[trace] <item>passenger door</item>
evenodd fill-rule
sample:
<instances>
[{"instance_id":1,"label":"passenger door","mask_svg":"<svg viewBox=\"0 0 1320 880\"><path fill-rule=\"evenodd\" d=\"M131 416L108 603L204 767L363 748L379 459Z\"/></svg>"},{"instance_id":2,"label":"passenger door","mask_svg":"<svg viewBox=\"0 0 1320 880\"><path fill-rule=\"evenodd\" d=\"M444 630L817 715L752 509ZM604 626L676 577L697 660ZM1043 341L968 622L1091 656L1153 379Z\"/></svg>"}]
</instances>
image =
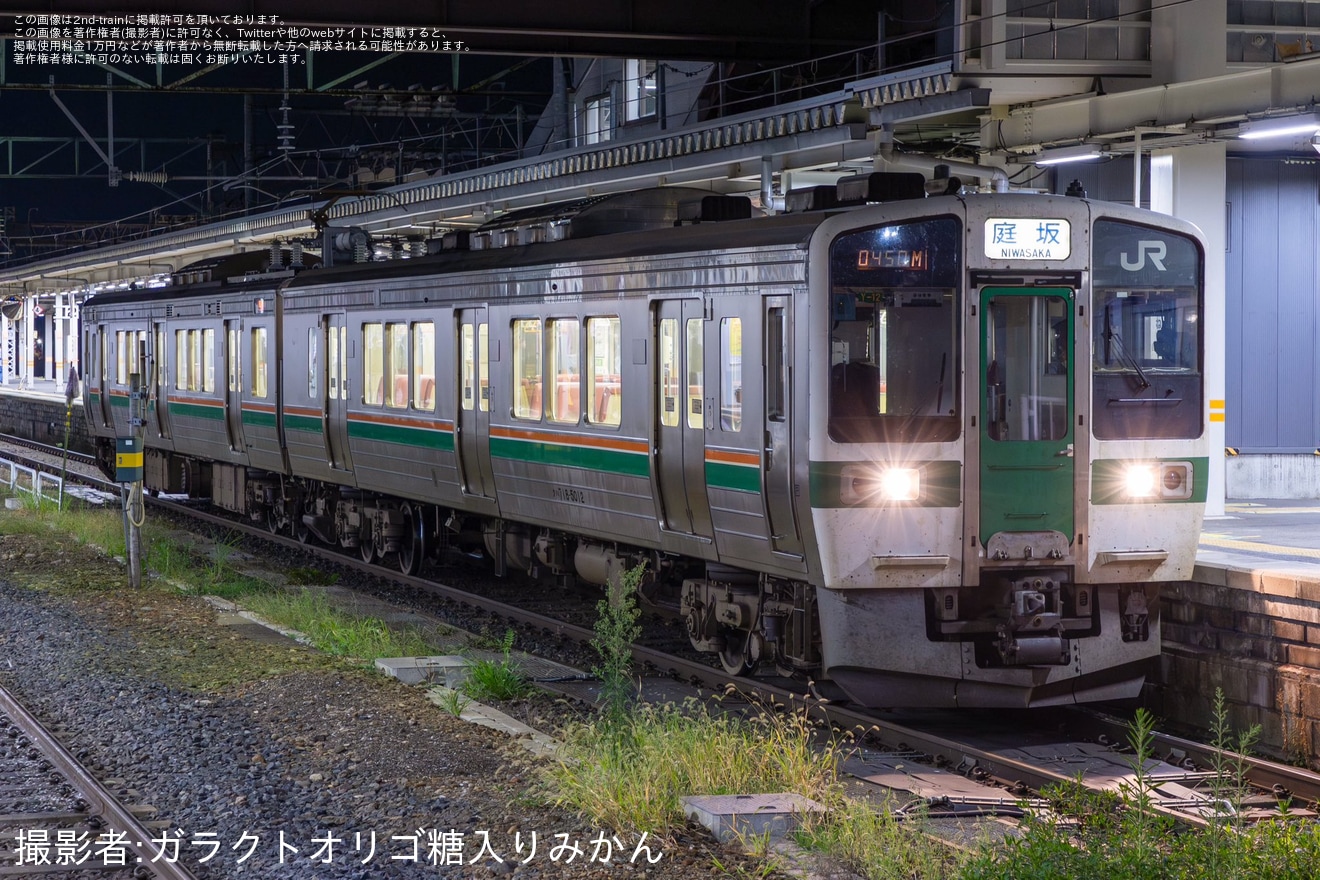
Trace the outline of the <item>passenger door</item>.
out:
<instances>
[{"instance_id":1,"label":"passenger door","mask_svg":"<svg viewBox=\"0 0 1320 880\"><path fill-rule=\"evenodd\" d=\"M325 314L322 321L325 343L327 380L324 384L325 389L324 414L324 431L328 459L331 467L337 470L351 470L352 464L348 443L347 426L347 414L350 386L348 371L348 347L347 324L345 314L341 312Z\"/></svg>"},{"instance_id":2,"label":"passenger door","mask_svg":"<svg viewBox=\"0 0 1320 880\"><path fill-rule=\"evenodd\" d=\"M495 486L490 454L489 437L491 395L489 377L489 328L485 308L456 310L459 343L457 348L459 381L456 426L457 440L456 445L460 483L464 495L493 498Z\"/></svg>"},{"instance_id":3,"label":"passenger door","mask_svg":"<svg viewBox=\"0 0 1320 880\"><path fill-rule=\"evenodd\" d=\"M1073 291L1066 288L984 288L981 293L982 331L981 335L980 538L985 545L995 533L1053 531L1072 543L1074 519L1074 398L1072 377L1073 351Z\"/></svg>"},{"instance_id":4,"label":"passenger door","mask_svg":"<svg viewBox=\"0 0 1320 880\"><path fill-rule=\"evenodd\" d=\"M774 551L801 557L804 552L795 513L794 473L791 425L794 420L790 411L793 385L790 296L767 296L763 298L764 314L764 331L762 336L763 402L759 412L743 410L745 423L764 417L764 438L763 461L765 506L768 520L770 545Z\"/></svg>"},{"instance_id":5,"label":"passenger door","mask_svg":"<svg viewBox=\"0 0 1320 880\"><path fill-rule=\"evenodd\" d=\"M165 439L171 439L171 433L168 400L167 342L168 336L163 322L155 322L153 329L153 353L150 370L151 376L150 381L154 383L151 396L153 400L153 411L159 436Z\"/></svg>"},{"instance_id":6,"label":"passenger door","mask_svg":"<svg viewBox=\"0 0 1320 880\"><path fill-rule=\"evenodd\" d=\"M224 322L225 339L224 354L226 383L225 402L226 426L229 446L232 451L241 452L245 451L242 420L242 387L243 379L242 356L242 319L229 319Z\"/></svg>"},{"instance_id":7,"label":"passenger door","mask_svg":"<svg viewBox=\"0 0 1320 880\"><path fill-rule=\"evenodd\" d=\"M656 443L655 468L659 521L662 529L709 539L713 537L710 508L705 489L706 402L705 371L705 325L702 300L697 299L657 301L656 306L655 374L656 402Z\"/></svg>"}]
</instances>

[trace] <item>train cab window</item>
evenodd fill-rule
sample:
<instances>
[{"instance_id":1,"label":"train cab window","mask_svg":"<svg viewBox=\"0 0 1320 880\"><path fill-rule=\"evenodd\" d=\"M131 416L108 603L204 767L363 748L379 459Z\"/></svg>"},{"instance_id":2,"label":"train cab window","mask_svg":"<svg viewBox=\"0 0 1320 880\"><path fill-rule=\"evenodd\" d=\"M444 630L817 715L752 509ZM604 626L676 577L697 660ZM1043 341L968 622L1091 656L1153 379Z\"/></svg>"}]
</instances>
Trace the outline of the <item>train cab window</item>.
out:
<instances>
[{"instance_id":1,"label":"train cab window","mask_svg":"<svg viewBox=\"0 0 1320 880\"><path fill-rule=\"evenodd\" d=\"M406 408L409 403L408 325L403 323L390 323L385 326L387 359L386 374L389 378L385 389L385 405L392 408Z\"/></svg>"},{"instance_id":2,"label":"train cab window","mask_svg":"<svg viewBox=\"0 0 1320 880\"><path fill-rule=\"evenodd\" d=\"M379 323L364 323L362 328L363 378L363 403L369 405L382 406L385 398L384 341L383 325Z\"/></svg>"},{"instance_id":3,"label":"train cab window","mask_svg":"<svg viewBox=\"0 0 1320 880\"><path fill-rule=\"evenodd\" d=\"M251 393L254 398L263 399L268 397L268 365L267 328L263 327L252 328L250 336L252 372L251 383Z\"/></svg>"},{"instance_id":4,"label":"train cab window","mask_svg":"<svg viewBox=\"0 0 1320 880\"><path fill-rule=\"evenodd\" d=\"M686 366L688 379L686 409L688 427L694 429L704 428L703 407L704 385L703 333L703 321L699 319L689 319L686 323L687 353L687 362Z\"/></svg>"},{"instance_id":5,"label":"train cab window","mask_svg":"<svg viewBox=\"0 0 1320 880\"><path fill-rule=\"evenodd\" d=\"M586 412L586 421L591 424L618 427L621 419L621 338L620 319L616 317L594 317L587 320L588 367L585 399L589 402Z\"/></svg>"},{"instance_id":6,"label":"train cab window","mask_svg":"<svg viewBox=\"0 0 1320 880\"><path fill-rule=\"evenodd\" d=\"M538 319L518 319L513 322L513 373L515 386L512 390L514 402L514 416L523 419L540 420L542 412L543 386L541 323Z\"/></svg>"},{"instance_id":7,"label":"train cab window","mask_svg":"<svg viewBox=\"0 0 1320 880\"><path fill-rule=\"evenodd\" d=\"M680 382L681 366L679 357L678 320L670 318L660 320L658 331L658 351L657 356L660 384L659 395L660 405L659 420L664 427L676 427L679 423L680 404L682 397Z\"/></svg>"},{"instance_id":8,"label":"train cab window","mask_svg":"<svg viewBox=\"0 0 1320 880\"><path fill-rule=\"evenodd\" d=\"M841 235L831 245L831 313L829 347L829 436L837 442L928 442L956 440L962 427L959 415L957 292L961 277L961 224L952 217L938 217L905 223L871 228Z\"/></svg>"},{"instance_id":9,"label":"train cab window","mask_svg":"<svg viewBox=\"0 0 1320 880\"><path fill-rule=\"evenodd\" d=\"M1195 240L1171 232L1104 219L1095 221L1093 243L1095 268L1092 279L1093 432L1101 439L1152 438L1193 438L1201 435L1204 390L1200 356L1202 348L1203 258Z\"/></svg>"},{"instance_id":10,"label":"train cab window","mask_svg":"<svg viewBox=\"0 0 1320 880\"><path fill-rule=\"evenodd\" d=\"M575 424L579 421L581 380L580 369L580 322L576 319L554 319L547 322L548 358L547 375L554 377L554 390L549 402L548 417L550 421L567 424Z\"/></svg>"},{"instance_id":11,"label":"train cab window","mask_svg":"<svg viewBox=\"0 0 1320 880\"><path fill-rule=\"evenodd\" d=\"M434 366L435 354L434 324L430 322L420 322L412 325L412 374L413 394L412 407L419 410L435 411L435 370Z\"/></svg>"},{"instance_id":12,"label":"train cab window","mask_svg":"<svg viewBox=\"0 0 1320 880\"><path fill-rule=\"evenodd\" d=\"M740 318L723 318L720 325L720 422L722 431L737 432L741 431L743 386L742 331Z\"/></svg>"}]
</instances>

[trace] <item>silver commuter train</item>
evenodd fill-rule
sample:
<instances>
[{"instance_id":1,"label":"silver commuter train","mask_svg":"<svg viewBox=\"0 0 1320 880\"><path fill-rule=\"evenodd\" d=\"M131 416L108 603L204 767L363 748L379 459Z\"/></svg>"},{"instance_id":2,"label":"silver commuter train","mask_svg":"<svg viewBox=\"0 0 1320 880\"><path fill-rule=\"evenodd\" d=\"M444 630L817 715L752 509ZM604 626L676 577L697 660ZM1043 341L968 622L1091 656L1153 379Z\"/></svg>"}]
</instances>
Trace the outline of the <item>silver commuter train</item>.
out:
<instances>
[{"instance_id":1,"label":"silver commuter train","mask_svg":"<svg viewBox=\"0 0 1320 880\"><path fill-rule=\"evenodd\" d=\"M176 287L98 295L83 305L87 419L107 467L128 426L130 375L146 376L146 486L153 491L188 492L307 540L312 536L415 573L425 557L451 546L488 554L497 568L603 584L624 568L647 561L642 603L683 618L693 645L737 672L769 667L815 680L820 690L872 706L1026 707L1136 696L1159 645L1158 582L1190 577L1202 519L1208 466L1202 369L1203 243L1193 225L1141 209L1070 197L1012 194L924 197L920 176L867 175L856 204L755 219L695 222L729 201L679 189L628 194L517 218L432 257L305 270L268 266L257 275L218 261L179 271ZM816 189L807 198L836 203L836 190Z\"/></svg>"}]
</instances>

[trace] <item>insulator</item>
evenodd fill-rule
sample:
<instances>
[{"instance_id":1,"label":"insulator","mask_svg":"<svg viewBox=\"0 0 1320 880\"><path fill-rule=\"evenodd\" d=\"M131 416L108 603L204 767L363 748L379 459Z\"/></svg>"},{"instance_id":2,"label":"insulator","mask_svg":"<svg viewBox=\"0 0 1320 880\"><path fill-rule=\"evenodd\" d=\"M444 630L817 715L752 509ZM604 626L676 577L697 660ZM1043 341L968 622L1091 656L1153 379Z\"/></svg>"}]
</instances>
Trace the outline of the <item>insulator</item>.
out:
<instances>
[{"instance_id":1,"label":"insulator","mask_svg":"<svg viewBox=\"0 0 1320 880\"><path fill-rule=\"evenodd\" d=\"M169 175L164 172L128 172L127 177L132 181L143 182L157 184L163 184L169 181Z\"/></svg>"},{"instance_id":2,"label":"insulator","mask_svg":"<svg viewBox=\"0 0 1320 880\"><path fill-rule=\"evenodd\" d=\"M281 244L277 238L270 244L269 263L269 270L277 270L283 267L283 261Z\"/></svg>"},{"instance_id":3,"label":"insulator","mask_svg":"<svg viewBox=\"0 0 1320 880\"><path fill-rule=\"evenodd\" d=\"M293 241L292 246L290 266L296 268L301 268L303 265L303 243L300 241Z\"/></svg>"}]
</instances>

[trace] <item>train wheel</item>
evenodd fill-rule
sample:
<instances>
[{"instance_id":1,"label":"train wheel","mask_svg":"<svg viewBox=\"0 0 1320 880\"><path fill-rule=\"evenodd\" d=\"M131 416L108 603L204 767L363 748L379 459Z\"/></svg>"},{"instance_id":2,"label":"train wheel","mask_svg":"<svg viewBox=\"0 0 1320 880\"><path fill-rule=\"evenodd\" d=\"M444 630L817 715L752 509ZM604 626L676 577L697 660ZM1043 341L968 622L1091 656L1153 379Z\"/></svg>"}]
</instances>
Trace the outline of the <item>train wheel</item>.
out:
<instances>
[{"instance_id":1,"label":"train wheel","mask_svg":"<svg viewBox=\"0 0 1320 880\"><path fill-rule=\"evenodd\" d=\"M365 540L360 543L359 547L361 558L364 563L371 564L376 560L375 548L374 543L370 540Z\"/></svg>"},{"instance_id":2,"label":"train wheel","mask_svg":"<svg viewBox=\"0 0 1320 880\"><path fill-rule=\"evenodd\" d=\"M421 509L405 503L400 511L405 523L405 529L397 555L399 568L402 573L408 575L415 575L420 572L425 554L425 518Z\"/></svg>"},{"instance_id":3,"label":"train wheel","mask_svg":"<svg viewBox=\"0 0 1320 880\"><path fill-rule=\"evenodd\" d=\"M274 505L269 505L266 510L266 524L269 532L273 535L278 535L281 531L281 525L278 513Z\"/></svg>"},{"instance_id":4,"label":"train wheel","mask_svg":"<svg viewBox=\"0 0 1320 880\"><path fill-rule=\"evenodd\" d=\"M293 532L294 536L300 543L304 544L308 543L310 536L310 530L306 524L302 521L300 513L294 517Z\"/></svg>"},{"instance_id":5,"label":"train wheel","mask_svg":"<svg viewBox=\"0 0 1320 880\"><path fill-rule=\"evenodd\" d=\"M719 651L719 658L722 666L728 674L740 676L750 674L757 666L761 658L762 640L758 634L740 630L727 629L722 632L725 640L725 647Z\"/></svg>"}]
</instances>

